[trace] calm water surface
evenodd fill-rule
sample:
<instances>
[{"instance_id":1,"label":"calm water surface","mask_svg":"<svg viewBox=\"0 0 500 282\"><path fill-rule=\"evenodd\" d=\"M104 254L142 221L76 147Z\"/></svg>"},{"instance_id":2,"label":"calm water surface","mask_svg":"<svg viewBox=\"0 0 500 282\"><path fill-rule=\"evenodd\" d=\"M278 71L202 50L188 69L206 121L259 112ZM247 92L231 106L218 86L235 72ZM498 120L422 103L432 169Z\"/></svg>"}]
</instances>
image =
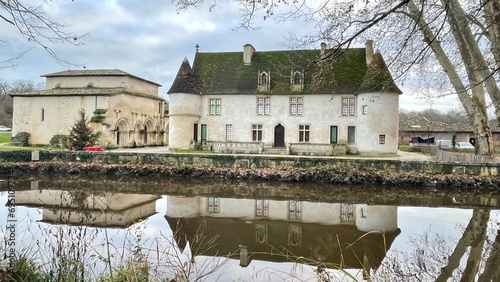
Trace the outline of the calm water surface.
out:
<instances>
[{"instance_id":1,"label":"calm water surface","mask_svg":"<svg viewBox=\"0 0 500 282\"><path fill-rule=\"evenodd\" d=\"M500 277L499 228L499 195L458 191L440 192L429 190L402 190L373 187L352 187L323 184L298 184L208 180L84 177L63 177L19 176L9 176L0 177L0 201L7 204L0 206L0 233L6 242L1 248L4 266L13 251L9 246L15 240L15 254L30 258L46 271L53 271L54 281L63 269L77 269L80 277L87 281L109 276L110 268L118 272L148 273L162 281L286 281L361 281L370 274L372 281L457 281L468 275L479 281L499 281Z\"/></svg>"}]
</instances>

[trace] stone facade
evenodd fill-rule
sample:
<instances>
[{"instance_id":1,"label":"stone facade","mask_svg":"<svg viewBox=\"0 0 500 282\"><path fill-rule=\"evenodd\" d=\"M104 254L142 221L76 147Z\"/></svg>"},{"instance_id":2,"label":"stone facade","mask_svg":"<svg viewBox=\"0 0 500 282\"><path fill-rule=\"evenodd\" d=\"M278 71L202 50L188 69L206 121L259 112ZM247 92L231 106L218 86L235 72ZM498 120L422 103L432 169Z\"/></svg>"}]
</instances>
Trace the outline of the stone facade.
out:
<instances>
[{"instance_id":1,"label":"stone facade","mask_svg":"<svg viewBox=\"0 0 500 282\"><path fill-rule=\"evenodd\" d=\"M336 155L348 153L375 154L396 154L398 149L399 103L400 90L394 83L380 53L373 53L372 44L369 40L365 48L347 49L341 54L335 54L323 44L321 50L305 50L258 52L250 44L245 45L242 52L220 53L202 53L197 51L193 66L185 59L169 92L169 148L174 149L187 149L199 147L225 153L270 153L312 155ZM330 54L332 59L325 59Z\"/></svg>"},{"instance_id":2,"label":"stone facade","mask_svg":"<svg viewBox=\"0 0 500 282\"><path fill-rule=\"evenodd\" d=\"M159 84L134 76L119 70L83 70L79 71L65 71L44 75L46 79L46 90L12 95L14 107L12 132L13 136L21 132L30 133L30 144L47 144L54 135L67 135L75 121L79 118L79 114L83 112L93 128L101 133L99 145L103 147L125 147L133 145L157 145L166 143L166 130L167 118L165 114L165 102L158 94Z\"/></svg>"}]
</instances>

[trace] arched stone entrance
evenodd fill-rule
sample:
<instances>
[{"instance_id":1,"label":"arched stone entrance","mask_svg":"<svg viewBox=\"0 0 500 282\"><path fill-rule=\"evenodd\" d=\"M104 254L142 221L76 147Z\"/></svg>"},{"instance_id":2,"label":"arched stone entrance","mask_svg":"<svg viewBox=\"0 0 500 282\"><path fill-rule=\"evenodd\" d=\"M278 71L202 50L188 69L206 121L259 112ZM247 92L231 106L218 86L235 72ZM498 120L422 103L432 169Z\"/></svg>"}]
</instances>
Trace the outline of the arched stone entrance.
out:
<instances>
[{"instance_id":1,"label":"arched stone entrance","mask_svg":"<svg viewBox=\"0 0 500 282\"><path fill-rule=\"evenodd\" d=\"M149 119L145 122L144 127L144 134L143 139L144 145L148 145L150 143L156 143L155 137L154 134L155 129L153 123L154 122L150 119Z\"/></svg>"},{"instance_id":2,"label":"arched stone entrance","mask_svg":"<svg viewBox=\"0 0 500 282\"><path fill-rule=\"evenodd\" d=\"M133 141L135 141L137 145L143 145L144 137L144 126L141 122L137 122L135 125L134 132L134 137Z\"/></svg>"},{"instance_id":3,"label":"arched stone entrance","mask_svg":"<svg viewBox=\"0 0 500 282\"><path fill-rule=\"evenodd\" d=\"M115 141L117 146L122 147L128 146L129 142L129 126L126 120L122 119L117 122L115 129Z\"/></svg>"}]
</instances>

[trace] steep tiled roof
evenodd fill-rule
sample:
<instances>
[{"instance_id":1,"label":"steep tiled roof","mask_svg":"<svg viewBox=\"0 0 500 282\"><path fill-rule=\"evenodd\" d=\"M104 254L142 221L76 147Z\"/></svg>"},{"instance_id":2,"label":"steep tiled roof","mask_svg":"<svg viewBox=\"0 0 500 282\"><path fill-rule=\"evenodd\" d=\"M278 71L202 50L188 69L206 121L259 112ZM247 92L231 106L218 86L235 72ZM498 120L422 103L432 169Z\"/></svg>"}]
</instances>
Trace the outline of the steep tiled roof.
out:
<instances>
[{"instance_id":1,"label":"steep tiled roof","mask_svg":"<svg viewBox=\"0 0 500 282\"><path fill-rule=\"evenodd\" d=\"M307 93L330 94L358 93L362 84L371 89L379 82L386 79L390 79L386 87L379 87L374 89L381 91L393 91L397 93L402 93L394 83L381 56L373 61L377 63L377 67L372 68L370 74L367 74L366 55L365 48L354 48L340 51L338 57L328 62L316 63L320 56L320 50L257 51L253 53L250 66L243 63L243 52L223 52L209 53L197 52L192 70L196 84L193 87L192 77L184 71L185 63L184 61L169 93L183 93L177 90L191 91L189 93L218 94L253 94L257 93L274 94ZM291 81L292 73L298 71L304 73L304 88L300 91L291 91ZM271 84L269 91L258 91L258 74L263 71L269 72ZM379 70L383 77L378 79L375 74ZM365 78L370 79L370 82L362 83Z\"/></svg>"},{"instance_id":2,"label":"steep tiled roof","mask_svg":"<svg viewBox=\"0 0 500 282\"><path fill-rule=\"evenodd\" d=\"M380 53L374 53L373 59L371 63L368 67L366 74L360 87L358 90L358 93L387 92L393 92L401 94L402 92L397 86L394 81Z\"/></svg>"},{"instance_id":3,"label":"steep tiled roof","mask_svg":"<svg viewBox=\"0 0 500 282\"><path fill-rule=\"evenodd\" d=\"M136 78L145 81L149 82L156 85L161 86L161 85L155 82L136 76L123 71L118 69L99 69L93 70L86 69L82 70L69 70L51 73L43 75L41 77L57 77L80 76L128 76Z\"/></svg>"},{"instance_id":4,"label":"steep tiled roof","mask_svg":"<svg viewBox=\"0 0 500 282\"><path fill-rule=\"evenodd\" d=\"M158 100L162 100L162 98L156 96L146 95L141 93L137 93L129 91L124 88L96 88L90 87L88 88L59 88L49 89L38 91L11 94L9 95L13 97L18 96L24 97L31 96L29 97L38 96L111 96L121 94L127 94L136 96L145 97Z\"/></svg>"},{"instance_id":5,"label":"steep tiled roof","mask_svg":"<svg viewBox=\"0 0 500 282\"><path fill-rule=\"evenodd\" d=\"M184 93L197 94L196 87L196 83L195 79L194 74L190 65L187 58L185 58L170 89L167 93Z\"/></svg>"}]
</instances>

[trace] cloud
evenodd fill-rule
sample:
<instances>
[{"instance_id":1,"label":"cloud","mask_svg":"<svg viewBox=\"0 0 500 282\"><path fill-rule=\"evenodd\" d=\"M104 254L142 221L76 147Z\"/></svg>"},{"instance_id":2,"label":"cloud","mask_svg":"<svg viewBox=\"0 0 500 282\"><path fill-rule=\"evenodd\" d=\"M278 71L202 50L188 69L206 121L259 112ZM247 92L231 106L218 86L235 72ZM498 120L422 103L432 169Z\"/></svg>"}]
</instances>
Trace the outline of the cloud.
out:
<instances>
[{"instance_id":1,"label":"cloud","mask_svg":"<svg viewBox=\"0 0 500 282\"><path fill-rule=\"evenodd\" d=\"M301 34L314 33L313 27L296 21L287 21L283 22L271 20L261 21L261 14L256 19L260 28L256 30L234 29L241 20L237 3L233 1L222 2L210 13L207 6L179 12L171 1L157 0L140 1L132 0L110 0L92 1L78 0L76 1L46 1L42 7L48 17L59 23L70 25L67 31L80 35L87 34L79 47L69 44L53 44L49 45L57 54L75 65L84 64L88 69L107 68L117 68L164 85L159 93L167 92L183 59L187 56L192 64L195 51L195 45L199 45L200 52L215 52L242 51L245 44L250 43L259 51L278 50L287 49L287 41L285 37L291 32ZM22 79L39 82L44 80L39 75L77 67L73 66L60 65L44 50L20 36L14 28L4 24L0 30L0 38L4 41L0 54L0 61L17 56L24 50L33 49L23 57L16 68L0 70L0 80L11 81ZM402 108L428 108L429 104L422 100L418 100L407 91L400 98ZM434 102L433 108L448 108L454 101Z\"/></svg>"}]
</instances>

